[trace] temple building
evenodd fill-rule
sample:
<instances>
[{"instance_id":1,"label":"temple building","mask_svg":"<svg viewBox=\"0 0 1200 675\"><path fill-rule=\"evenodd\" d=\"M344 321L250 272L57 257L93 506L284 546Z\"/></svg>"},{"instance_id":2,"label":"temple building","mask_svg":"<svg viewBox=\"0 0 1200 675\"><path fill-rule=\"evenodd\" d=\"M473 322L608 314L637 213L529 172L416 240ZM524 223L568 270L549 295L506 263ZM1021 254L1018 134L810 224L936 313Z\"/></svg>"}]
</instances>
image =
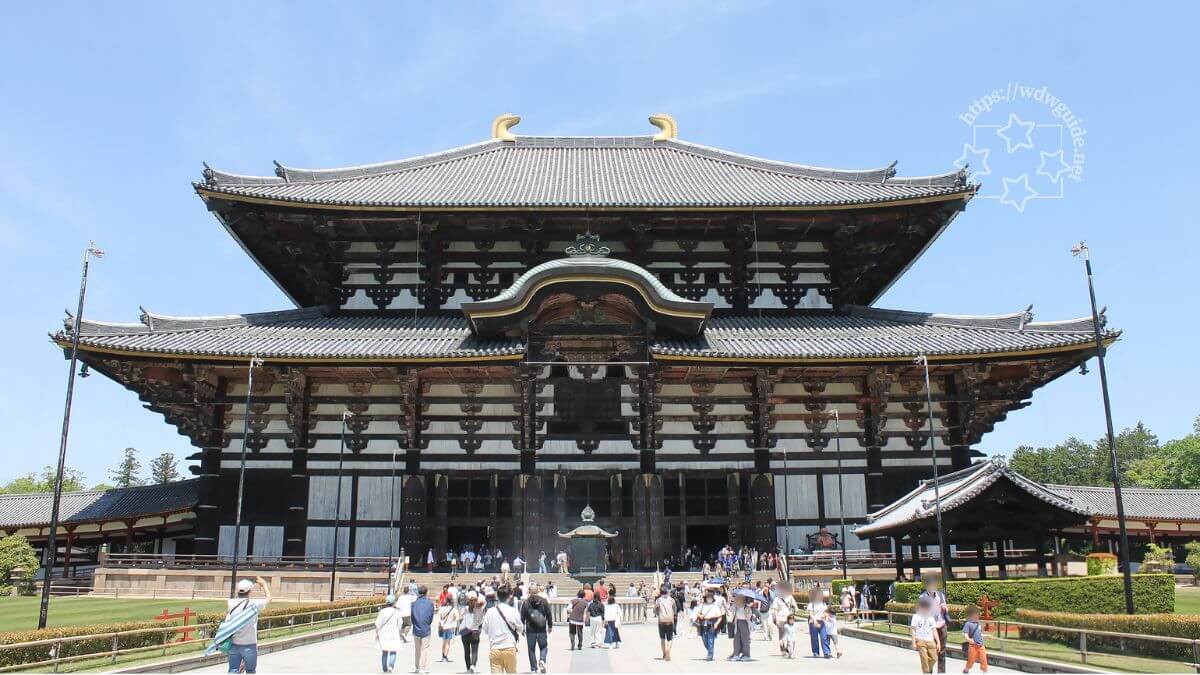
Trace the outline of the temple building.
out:
<instances>
[{"instance_id":1,"label":"temple building","mask_svg":"<svg viewBox=\"0 0 1200 675\"><path fill-rule=\"evenodd\" d=\"M81 322L80 357L89 368L123 384L195 445L197 492L193 540L175 542L178 552L231 554L241 449L247 453L242 547L256 556L330 556L336 544L340 556L376 556L486 544L531 557L563 547L560 536L590 504L598 527L619 534L609 543L613 564L649 564L694 545L710 551L726 543L802 548L809 534L838 521L840 502L851 525L907 493L931 472L931 443L945 470L965 468L979 453L972 447L1010 411L1026 406L1034 390L1075 368L1096 353L1091 319L1035 323L1027 310L999 316L958 316L877 308L874 304L960 214L977 190L963 171L904 179L893 167L838 171L758 158L682 141L670 116L652 115L655 135L616 137L516 136L516 115L496 119L489 140L428 155L352 168L304 169L276 164L275 176L240 176L207 167L194 189L217 220L296 307L265 313L185 318L143 310L140 323ZM921 356L928 358L934 419L930 426ZM849 546L888 551L890 539L851 539ZM69 349L70 323L53 341Z\"/></svg>"}]
</instances>

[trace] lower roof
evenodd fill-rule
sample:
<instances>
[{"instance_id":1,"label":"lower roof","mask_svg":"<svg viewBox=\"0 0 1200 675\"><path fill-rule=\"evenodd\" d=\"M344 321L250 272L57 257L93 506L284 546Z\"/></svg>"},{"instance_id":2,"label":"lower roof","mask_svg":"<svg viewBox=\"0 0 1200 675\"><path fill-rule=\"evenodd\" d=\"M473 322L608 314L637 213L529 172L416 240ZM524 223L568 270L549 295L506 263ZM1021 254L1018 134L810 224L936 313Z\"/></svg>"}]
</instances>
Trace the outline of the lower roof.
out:
<instances>
[{"instance_id":1,"label":"lower roof","mask_svg":"<svg viewBox=\"0 0 1200 675\"><path fill-rule=\"evenodd\" d=\"M1126 518L1172 521L1200 521L1200 490L1137 488L1123 487L1122 491L1123 503ZM1094 518L1116 518L1116 508L1115 491L1110 487L1101 487L1066 485L1045 485L1048 489L1067 497L1090 510Z\"/></svg>"},{"instance_id":2,"label":"lower roof","mask_svg":"<svg viewBox=\"0 0 1200 675\"><path fill-rule=\"evenodd\" d=\"M138 519L146 516L165 515L193 509L198 501L198 478L161 484L97 491L67 492L62 494L60 504L60 523L65 525ZM0 527L9 528L34 527L48 527L53 500L53 493L30 493L32 494L0 495Z\"/></svg>"},{"instance_id":3,"label":"lower roof","mask_svg":"<svg viewBox=\"0 0 1200 675\"><path fill-rule=\"evenodd\" d=\"M273 360L349 362L357 360L513 360L524 354L525 345L513 339L482 339L473 335L465 316L415 316L397 313L367 315L327 314L320 307L220 317L174 317L144 312L140 323L124 324L82 321L79 344L84 351L141 356L172 356L205 360L241 360L254 356ZM665 359L728 360L905 360L921 354L933 357L960 358L1092 349L1094 339L1090 318L1063 322L1033 323L1024 312L997 316L956 316L852 307L843 312L810 312L785 315L753 314L711 317L703 334L695 338L659 340L651 343L651 353ZM61 346L70 346L70 320L65 330L51 336ZM1114 341L1120 333L1109 331L1105 339Z\"/></svg>"}]
</instances>

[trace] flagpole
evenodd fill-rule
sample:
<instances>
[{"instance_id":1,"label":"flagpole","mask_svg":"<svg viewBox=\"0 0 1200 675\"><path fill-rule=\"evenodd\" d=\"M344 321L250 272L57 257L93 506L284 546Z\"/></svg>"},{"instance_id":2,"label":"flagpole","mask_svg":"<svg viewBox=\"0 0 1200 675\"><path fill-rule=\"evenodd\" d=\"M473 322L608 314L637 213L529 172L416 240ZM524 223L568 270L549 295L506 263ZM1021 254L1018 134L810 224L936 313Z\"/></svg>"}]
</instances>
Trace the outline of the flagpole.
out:
<instances>
[{"instance_id":1,"label":"flagpole","mask_svg":"<svg viewBox=\"0 0 1200 675\"><path fill-rule=\"evenodd\" d=\"M252 356L249 362L245 403L243 431L242 433L238 485L235 518L229 597L234 598L236 589L240 552L240 534L243 505L247 450L252 399L254 368L263 366L263 361L256 356Z\"/></svg>"},{"instance_id":2,"label":"flagpole","mask_svg":"<svg viewBox=\"0 0 1200 675\"><path fill-rule=\"evenodd\" d=\"M44 629L47 625L51 580L54 564L57 558L57 530L59 522L60 508L74 386L78 356L78 349L90 261L92 257L101 258L105 253L95 246L95 242L90 242L83 256L81 279L76 313L74 317L71 340L70 362L59 449L51 509L47 543L43 551L44 569L38 624L38 629Z\"/></svg>"},{"instance_id":3,"label":"flagpole","mask_svg":"<svg viewBox=\"0 0 1200 675\"><path fill-rule=\"evenodd\" d=\"M339 547L338 537L340 528L343 463L347 420L355 414L345 409L342 415L342 424L338 457L337 474L337 483L335 503L335 522L333 534L333 554L330 581L330 603L335 600L335 583L338 563Z\"/></svg>"}]
</instances>

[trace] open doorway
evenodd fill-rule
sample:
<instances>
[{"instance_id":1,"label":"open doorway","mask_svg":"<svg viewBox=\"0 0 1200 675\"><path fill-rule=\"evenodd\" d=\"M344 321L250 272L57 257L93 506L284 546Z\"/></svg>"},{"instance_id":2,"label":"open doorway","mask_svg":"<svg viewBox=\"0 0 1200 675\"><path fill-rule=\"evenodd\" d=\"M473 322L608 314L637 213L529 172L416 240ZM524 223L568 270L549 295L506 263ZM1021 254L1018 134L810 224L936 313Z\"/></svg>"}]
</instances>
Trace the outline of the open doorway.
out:
<instances>
[{"instance_id":1,"label":"open doorway","mask_svg":"<svg viewBox=\"0 0 1200 675\"><path fill-rule=\"evenodd\" d=\"M490 546L487 526L449 526L447 530L447 547L460 555L465 550L479 551L481 546Z\"/></svg>"},{"instance_id":2,"label":"open doorway","mask_svg":"<svg viewBox=\"0 0 1200 675\"><path fill-rule=\"evenodd\" d=\"M695 546L705 560L714 556L717 551L729 543L728 525L718 525L708 524L706 525L688 525L686 531L688 547Z\"/></svg>"}]
</instances>

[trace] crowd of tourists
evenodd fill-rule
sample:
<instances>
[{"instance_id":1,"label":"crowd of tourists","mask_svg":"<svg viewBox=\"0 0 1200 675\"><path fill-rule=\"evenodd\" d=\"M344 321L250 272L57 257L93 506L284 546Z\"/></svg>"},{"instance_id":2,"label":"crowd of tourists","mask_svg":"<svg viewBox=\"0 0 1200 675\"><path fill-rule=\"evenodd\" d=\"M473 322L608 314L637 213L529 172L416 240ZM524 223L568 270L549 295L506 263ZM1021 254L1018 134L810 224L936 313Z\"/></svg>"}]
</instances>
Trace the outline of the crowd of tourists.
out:
<instances>
[{"instance_id":1,"label":"crowd of tourists","mask_svg":"<svg viewBox=\"0 0 1200 675\"><path fill-rule=\"evenodd\" d=\"M791 584L773 579L750 581L713 576L690 584L662 579L662 584L630 583L622 593L613 583L586 584L563 605L570 650L622 648L623 604L644 607L647 619L656 622L663 661L670 661L676 639L696 639L701 643L707 662L718 658L718 638L729 639L728 662L750 661L755 637L773 645L778 655L793 660L801 653L802 637L806 631L812 658L842 658L843 650L839 639L841 622L870 607L869 586L845 585L839 598L818 585L808 588L806 603L800 604ZM547 673L550 636L555 626L552 604L559 596L553 583L542 585L524 577L498 575L471 583L453 582L433 590L413 582L399 583L378 614L374 626L382 673L394 672L402 644L413 645L413 673L427 673L432 651L449 664L453 642L461 642L466 673L477 673L481 645L486 638L488 668L495 673L516 673L522 640L530 672ZM227 651L229 672L255 673L257 665L257 615L272 598L266 583L261 579L241 581L207 652ZM922 673L945 672L949 622L947 598L934 580L928 580L910 622L911 648L917 653ZM969 609L963 629L964 674L978 664L985 674L989 665L978 608ZM250 598L253 589L262 588L264 598Z\"/></svg>"},{"instance_id":2,"label":"crowd of tourists","mask_svg":"<svg viewBox=\"0 0 1200 675\"><path fill-rule=\"evenodd\" d=\"M540 574L555 573L570 573L570 556L566 551L560 550L549 556L545 551L540 551L534 559L530 560L518 553L509 558L499 546L491 550L483 545L478 547L466 546L460 553L449 547L445 554L439 558L432 548L427 549L424 561L427 573L439 569L444 569L453 574L462 573L499 573L520 575L527 572Z\"/></svg>"}]
</instances>

